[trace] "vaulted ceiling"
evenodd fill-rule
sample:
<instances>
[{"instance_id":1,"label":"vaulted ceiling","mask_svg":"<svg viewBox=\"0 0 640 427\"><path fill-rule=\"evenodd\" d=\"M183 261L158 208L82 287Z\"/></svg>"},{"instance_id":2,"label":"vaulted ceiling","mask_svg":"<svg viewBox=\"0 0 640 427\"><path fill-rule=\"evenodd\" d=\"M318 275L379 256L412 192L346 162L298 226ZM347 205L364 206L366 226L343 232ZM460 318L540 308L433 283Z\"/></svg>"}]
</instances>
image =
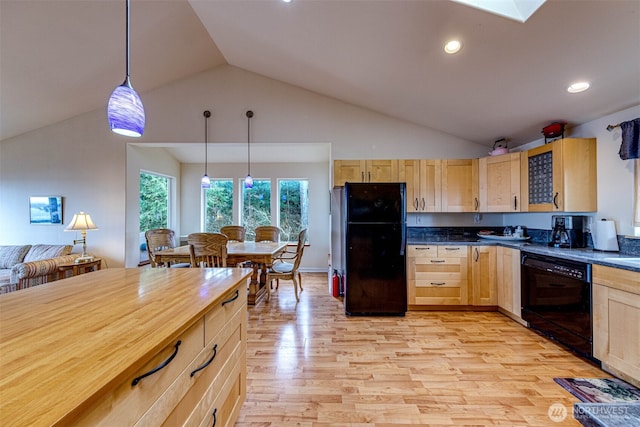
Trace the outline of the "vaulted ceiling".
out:
<instances>
[{"instance_id":1,"label":"vaulted ceiling","mask_svg":"<svg viewBox=\"0 0 640 427\"><path fill-rule=\"evenodd\" d=\"M131 0L131 56L132 84L144 98L143 93L225 63L397 118L443 131L461 138L491 146L496 138L509 137L513 146L541 138L542 127L558 119L576 125L640 103L640 0L548 0L524 23L447 0L294 0L288 4L280 0ZM124 0L0 0L0 140L103 107L111 91L124 78ZM568 94L565 87L577 80L591 81L591 90L577 94ZM444 53L443 44L454 36L462 41L462 50L453 56Z\"/></svg>"}]
</instances>

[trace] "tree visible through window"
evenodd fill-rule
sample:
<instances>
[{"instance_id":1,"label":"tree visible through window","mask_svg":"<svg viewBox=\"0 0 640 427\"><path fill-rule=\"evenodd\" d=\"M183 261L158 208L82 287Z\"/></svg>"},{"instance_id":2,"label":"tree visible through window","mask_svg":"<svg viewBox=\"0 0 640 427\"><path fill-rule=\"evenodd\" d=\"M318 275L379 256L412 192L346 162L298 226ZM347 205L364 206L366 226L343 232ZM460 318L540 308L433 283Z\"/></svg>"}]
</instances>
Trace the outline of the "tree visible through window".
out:
<instances>
[{"instance_id":1,"label":"tree visible through window","mask_svg":"<svg viewBox=\"0 0 640 427\"><path fill-rule=\"evenodd\" d=\"M205 191L205 232L220 232L221 227L228 225L233 225L233 182L230 178L226 180L211 180L211 187Z\"/></svg>"},{"instance_id":2,"label":"tree visible through window","mask_svg":"<svg viewBox=\"0 0 640 427\"><path fill-rule=\"evenodd\" d=\"M164 176L144 172L140 172L140 232L143 233L149 229L162 228L168 228L169 214L169 178Z\"/></svg>"},{"instance_id":3,"label":"tree visible through window","mask_svg":"<svg viewBox=\"0 0 640 427\"><path fill-rule=\"evenodd\" d=\"M242 224L246 230L246 234L245 239L249 241L256 239L254 230L258 226L271 224L271 181L267 179L258 180L254 179L253 184L253 188L249 189L242 187Z\"/></svg>"},{"instance_id":4,"label":"tree visible through window","mask_svg":"<svg viewBox=\"0 0 640 427\"><path fill-rule=\"evenodd\" d=\"M293 242L297 241L298 235L301 230L308 227L308 212L309 208L308 195L308 180L287 180L283 179L279 181L279 226L282 231L281 240L286 241Z\"/></svg>"}]
</instances>

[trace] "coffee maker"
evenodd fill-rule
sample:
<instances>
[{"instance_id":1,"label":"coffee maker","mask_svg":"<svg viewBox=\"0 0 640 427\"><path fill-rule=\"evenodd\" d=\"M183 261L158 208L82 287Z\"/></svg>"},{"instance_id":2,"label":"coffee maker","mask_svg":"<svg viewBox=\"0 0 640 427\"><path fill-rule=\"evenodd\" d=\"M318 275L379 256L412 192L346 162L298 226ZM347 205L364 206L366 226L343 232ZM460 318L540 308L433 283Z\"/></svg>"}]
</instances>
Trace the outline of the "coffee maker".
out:
<instances>
[{"instance_id":1,"label":"coffee maker","mask_svg":"<svg viewBox=\"0 0 640 427\"><path fill-rule=\"evenodd\" d=\"M552 215L552 227L551 240L548 246L562 248L583 248L587 246L586 229L587 221L586 216Z\"/></svg>"}]
</instances>

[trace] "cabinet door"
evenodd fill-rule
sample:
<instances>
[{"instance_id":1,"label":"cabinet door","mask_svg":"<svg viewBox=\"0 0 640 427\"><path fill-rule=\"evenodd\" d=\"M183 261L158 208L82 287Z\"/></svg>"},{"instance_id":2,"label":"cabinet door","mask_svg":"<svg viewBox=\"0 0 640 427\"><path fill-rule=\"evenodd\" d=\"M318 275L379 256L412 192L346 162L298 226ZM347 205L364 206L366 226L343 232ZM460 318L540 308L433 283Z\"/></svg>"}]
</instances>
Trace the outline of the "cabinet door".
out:
<instances>
[{"instance_id":1,"label":"cabinet door","mask_svg":"<svg viewBox=\"0 0 640 427\"><path fill-rule=\"evenodd\" d=\"M498 306L504 310L520 318L521 316L521 289L520 266L520 250L503 247L497 247L496 271L497 297Z\"/></svg>"},{"instance_id":2,"label":"cabinet door","mask_svg":"<svg viewBox=\"0 0 640 427\"><path fill-rule=\"evenodd\" d=\"M497 305L496 263L496 246L474 246L471 248L472 254L471 266L472 274L472 304L476 306L493 306Z\"/></svg>"},{"instance_id":3,"label":"cabinet door","mask_svg":"<svg viewBox=\"0 0 640 427\"><path fill-rule=\"evenodd\" d=\"M569 212L597 212L597 150L595 138L567 138L562 140L563 178L563 191L562 189L564 211Z\"/></svg>"},{"instance_id":4,"label":"cabinet door","mask_svg":"<svg viewBox=\"0 0 640 427\"><path fill-rule=\"evenodd\" d=\"M441 160L401 160L399 163L399 182L406 182L407 196L406 206L407 212L441 212Z\"/></svg>"},{"instance_id":5,"label":"cabinet door","mask_svg":"<svg viewBox=\"0 0 640 427\"><path fill-rule=\"evenodd\" d=\"M366 170L364 178L365 182L398 182L398 160L366 160Z\"/></svg>"},{"instance_id":6,"label":"cabinet door","mask_svg":"<svg viewBox=\"0 0 640 427\"><path fill-rule=\"evenodd\" d=\"M563 197L562 190L563 186L562 175L562 152L559 140L527 151L521 156L522 204L522 211L540 212L563 211Z\"/></svg>"},{"instance_id":7,"label":"cabinet door","mask_svg":"<svg viewBox=\"0 0 640 427\"><path fill-rule=\"evenodd\" d=\"M362 160L334 160L334 174L333 187L340 187L344 186L345 182L365 182L366 161Z\"/></svg>"},{"instance_id":8,"label":"cabinet door","mask_svg":"<svg viewBox=\"0 0 640 427\"><path fill-rule=\"evenodd\" d=\"M480 212L516 212L520 211L520 153L511 153L499 156L487 157L479 159L479 190Z\"/></svg>"},{"instance_id":9,"label":"cabinet door","mask_svg":"<svg viewBox=\"0 0 640 427\"><path fill-rule=\"evenodd\" d=\"M640 281L640 273L596 265L593 265L593 344L594 356L600 360L604 369L638 385L640 384L640 342L638 338L640 334L640 290L637 285Z\"/></svg>"},{"instance_id":10,"label":"cabinet door","mask_svg":"<svg viewBox=\"0 0 640 427\"><path fill-rule=\"evenodd\" d=\"M442 212L477 212L479 208L479 201L477 192L478 186L478 159L474 159L450 160L442 160Z\"/></svg>"}]
</instances>

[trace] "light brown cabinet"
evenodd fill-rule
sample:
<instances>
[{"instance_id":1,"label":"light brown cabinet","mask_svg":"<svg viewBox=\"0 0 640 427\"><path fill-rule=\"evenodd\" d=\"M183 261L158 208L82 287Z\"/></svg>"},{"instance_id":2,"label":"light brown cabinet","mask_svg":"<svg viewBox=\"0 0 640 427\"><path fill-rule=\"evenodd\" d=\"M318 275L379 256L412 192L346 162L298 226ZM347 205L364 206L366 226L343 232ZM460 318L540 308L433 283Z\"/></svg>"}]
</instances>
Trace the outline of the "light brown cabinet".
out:
<instances>
[{"instance_id":1,"label":"light brown cabinet","mask_svg":"<svg viewBox=\"0 0 640 427\"><path fill-rule=\"evenodd\" d=\"M478 175L480 208L480 212L519 212L521 203L520 190L521 175L520 170L521 166L520 153L512 153L498 156L479 158L479 171Z\"/></svg>"},{"instance_id":2,"label":"light brown cabinet","mask_svg":"<svg viewBox=\"0 0 640 427\"><path fill-rule=\"evenodd\" d=\"M598 265L593 265L593 346L594 356L602 362L602 368L640 387L640 273Z\"/></svg>"},{"instance_id":3,"label":"light brown cabinet","mask_svg":"<svg viewBox=\"0 0 640 427\"><path fill-rule=\"evenodd\" d=\"M448 159L442 161L442 212L478 212L479 207L478 190L478 159Z\"/></svg>"},{"instance_id":4,"label":"light brown cabinet","mask_svg":"<svg viewBox=\"0 0 640 427\"><path fill-rule=\"evenodd\" d=\"M407 270L408 304L410 309L418 309L422 306L467 305L469 301L468 296L468 247L452 245L409 245L407 253Z\"/></svg>"},{"instance_id":5,"label":"light brown cabinet","mask_svg":"<svg viewBox=\"0 0 640 427\"><path fill-rule=\"evenodd\" d=\"M346 182L398 182L398 160L334 160L333 183L333 187L343 187Z\"/></svg>"},{"instance_id":6,"label":"light brown cabinet","mask_svg":"<svg viewBox=\"0 0 640 427\"><path fill-rule=\"evenodd\" d=\"M473 306L497 306L497 299L496 266L496 246L481 246L471 246L471 270L472 296L471 300Z\"/></svg>"},{"instance_id":7,"label":"light brown cabinet","mask_svg":"<svg viewBox=\"0 0 640 427\"><path fill-rule=\"evenodd\" d=\"M496 247L496 270L497 300L498 306L502 312L517 320L521 321L521 278L520 273L521 263L519 250L500 246Z\"/></svg>"},{"instance_id":8,"label":"light brown cabinet","mask_svg":"<svg viewBox=\"0 0 640 427\"><path fill-rule=\"evenodd\" d=\"M441 160L400 160L398 170L398 182L406 182L406 211L411 213L420 212L440 212L441 208Z\"/></svg>"},{"instance_id":9,"label":"light brown cabinet","mask_svg":"<svg viewBox=\"0 0 640 427\"><path fill-rule=\"evenodd\" d=\"M564 138L529 150L521 154L521 180L522 206L521 211L542 212L564 211L569 212L589 212L597 210L597 175L596 138Z\"/></svg>"}]
</instances>

